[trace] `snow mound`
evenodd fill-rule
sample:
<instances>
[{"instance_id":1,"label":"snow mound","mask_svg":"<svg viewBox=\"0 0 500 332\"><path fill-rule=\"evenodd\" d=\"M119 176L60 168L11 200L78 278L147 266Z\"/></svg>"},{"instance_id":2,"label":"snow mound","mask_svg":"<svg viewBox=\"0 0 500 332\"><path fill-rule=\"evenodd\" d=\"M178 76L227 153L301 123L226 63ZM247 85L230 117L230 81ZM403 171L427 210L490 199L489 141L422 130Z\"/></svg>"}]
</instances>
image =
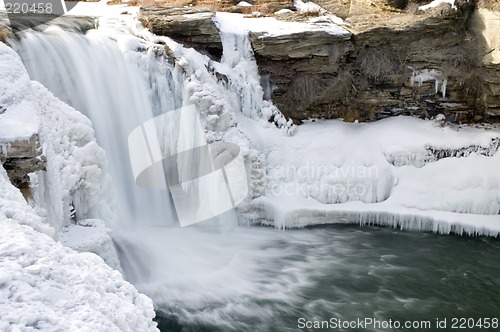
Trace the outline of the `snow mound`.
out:
<instances>
[{"instance_id":1,"label":"snow mound","mask_svg":"<svg viewBox=\"0 0 500 332\"><path fill-rule=\"evenodd\" d=\"M415 229L432 230L437 227L444 233L455 232L471 234L496 234L500 224L500 183L498 142L500 135L497 129L489 130L466 127L450 126L409 117L396 117L372 123L345 123L341 121L318 121L302 125L294 137L280 137L265 128L259 128L246 121L242 127L252 146L264 153L265 172L258 173L266 190L245 208L245 213L259 215L277 227L300 227L318 223L355 222L364 223L368 222Z\"/></svg>"},{"instance_id":2,"label":"snow mound","mask_svg":"<svg viewBox=\"0 0 500 332\"><path fill-rule=\"evenodd\" d=\"M0 221L10 219L21 225L26 225L41 233L51 236L54 236L55 230L45 223L44 219L38 215L36 213L31 206L27 205L25 200L20 191L11 184L7 174L0 163Z\"/></svg>"},{"instance_id":3,"label":"snow mound","mask_svg":"<svg viewBox=\"0 0 500 332\"><path fill-rule=\"evenodd\" d=\"M420 5L419 10L425 11L439 6L439 5L447 3L448 4L454 9L456 10L457 8L455 4L455 0L433 0L433 1L426 5L421 6Z\"/></svg>"},{"instance_id":4,"label":"snow mound","mask_svg":"<svg viewBox=\"0 0 500 332\"><path fill-rule=\"evenodd\" d=\"M42 220L24 201L19 191L11 185L3 169L0 165L0 221L2 229L0 233L0 331L42 330L49 331L72 331L76 330L99 331L157 331L156 323L152 320L155 314L151 300L138 292L134 287L123 279L119 272L112 269L97 255L89 253L78 253L57 243L49 236L38 231L46 231ZM20 225L27 220L31 220L30 226Z\"/></svg>"},{"instance_id":5,"label":"snow mound","mask_svg":"<svg viewBox=\"0 0 500 332\"><path fill-rule=\"evenodd\" d=\"M116 270L121 271L121 268L117 253L111 238L109 234L111 230L107 228L102 220L94 219L85 219L87 220L82 220L63 228L59 233L59 242L65 246L70 248L78 252L89 252L94 253L101 257L109 266Z\"/></svg>"},{"instance_id":6,"label":"snow mound","mask_svg":"<svg viewBox=\"0 0 500 332\"><path fill-rule=\"evenodd\" d=\"M242 14L217 12L216 17L216 21L221 32L229 32L242 34L246 34L249 32L264 33L263 38L294 34L308 32L314 32L323 31L331 35L340 36L351 35L348 31L338 25L338 23L333 22L325 23L327 22L315 23L281 21L271 17L247 18Z\"/></svg>"},{"instance_id":7,"label":"snow mound","mask_svg":"<svg viewBox=\"0 0 500 332\"><path fill-rule=\"evenodd\" d=\"M4 43L0 43L0 62L1 66L0 73L0 141L6 142L21 139L29 139L33 134L38 132L39 123L35 108L32 102L32 98L29 87L30 81L29 77L19 57L11 48L7 47Z\"/></svg>"}]
</instances>

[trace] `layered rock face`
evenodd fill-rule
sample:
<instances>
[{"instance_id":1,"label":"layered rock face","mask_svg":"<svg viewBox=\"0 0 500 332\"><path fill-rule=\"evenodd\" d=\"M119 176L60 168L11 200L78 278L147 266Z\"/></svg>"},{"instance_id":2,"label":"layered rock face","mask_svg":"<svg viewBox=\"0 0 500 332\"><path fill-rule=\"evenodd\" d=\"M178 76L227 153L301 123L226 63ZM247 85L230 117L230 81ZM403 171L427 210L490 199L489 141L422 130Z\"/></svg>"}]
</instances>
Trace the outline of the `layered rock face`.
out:
<instances>
[{"instance_id":1,"label":"layered rock face","mask_svg":"<svg viewBox=\"0 0 500 332\"><path fill-rule=\"evenodd\" d=\"M268 36L261 33L250 32L250 37L267 97L273 100L284 114L297 122L309 118L343 118L348 121L369 121L402 114L428 118L443 113L448 121L460 123L500 121L500 84L498 23L500 13L492 8L477 8L475 1L456 1L457 9L445 4L424 12L417 9L419 5L429 4L430 0L317 0L318 4L345 17L351 26L344 26L350 33L343 35L332 35L322 31L295 33ZM194 13L191 9L146 9L142 10L141 20L156 33L168 36L217 57L220 47L220 38L212 19L214 14L206 11ZM279 16L281 20L303 20L308 19L293 13Z\"/></svg>"},{"instance_id":2,"label":"layered rock face","mask_svg":"<svg viewBox=\"0 0 500 332\"><path fill-rule=\"evenodd\" d=\"M267 39L268 51L275 49L275 54L264 53L258 41L252 39L261 74L269 78L273 89L272 97L284 114L298 120L309 118L343 118L348 121L356 120L369 121L402 114L423 117L430 117L443 113L450 122L498 121L497 115L490 107L493 96L487 96L488 87L486 81L495 81L498 73L485 74L487 66L481 64L480 57L482 50L477 35L472 28L471 15L474 11L471 5L459 7L457 11L444 6L427 13L414 14L403 12L390 12L384 9L390 6L390 1L370 1L371 10L365 6L366 1L351 1L350 12L357 14L346 19L351 23L351 37L347 40L329 44L334 54L305 54L302 60L289 56L285 60L280 49L280 39ZM317 63L323 61L324 66L308 66L313 60ZM295 44L303 43L298 38Z\"/></svg>"},{"instance_id":3,"label":"layered rock face","mask_svg":"<svg viewBox=\"0 0 500 332\"><path fill-rule=\"evenodd\" d=\"M42 156L42 150L39 143L38 135L35 134L26 140L17 140L9 142L0 142L0 161L7 172L12 183L19 188L28 190L29 186L29 173L41 170L45 170L46 160L44 156Z\"/></svg>"},{"instance_id":4,"label":"layered rock face","mask_svg":"<svg viewBox=\"0 0 500 332\"><path fill-rule=\"evenodd\" d=\"M179 7L142 7L140 14L139 19L144 26L149 28L150 31L158 35L163 35L168 36L177 41L186 45L195 47L200 51L213 58L220 59L222 52L222 44L218 30L213 20L215 13L207 9L201 8Z\"/></svg>"}]
</instances>

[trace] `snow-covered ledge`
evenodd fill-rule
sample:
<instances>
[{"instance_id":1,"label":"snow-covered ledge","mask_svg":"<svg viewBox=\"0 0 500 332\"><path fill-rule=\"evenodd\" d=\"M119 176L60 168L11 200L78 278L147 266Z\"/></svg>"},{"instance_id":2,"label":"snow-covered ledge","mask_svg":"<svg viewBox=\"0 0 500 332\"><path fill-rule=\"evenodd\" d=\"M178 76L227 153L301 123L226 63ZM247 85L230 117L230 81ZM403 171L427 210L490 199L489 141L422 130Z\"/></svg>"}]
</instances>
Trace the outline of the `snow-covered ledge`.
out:
<instances>
[{"instance_id":1,"label":"snow-covered ledge","mask_svg":"<svg viewBox=\"0 0 500 332\"><path fill-rule=\"evenodd\" d=\"M441 117L431 120L423 120L410 117L396 117L372 123L347 123L336 120L311 122L302 125L294 137L278 137L269 130L260 128L250 123L242 127L255 146L267 148L266 170L262 180L265 184L265 193L241 208L244 218L279 228L290 228L321 224L346 223L380 225L405 229L497 237L500 233L500 176L498 170L500 163L500 153L498 149L499 127L489 126L485 128L462 127L446 124Z\"/></svg>"},{"instance_id":2,"label":"snow-covered ledge","mask_svg":"<svg viewBox=\"0 0 500 332\"><path fill-rule=\"evenodd\" d=\"M44 223L44 218L40 217L26 202L18 189L12 186L4 169L0 165L0 223L2 231L0 233L0 330L7 331L29 328L44 330L69 331L85 328L90 331L156 331L156 324L153 320L155 315L152 302L149 298L141 294L116 271L112 269L98 256L90 253L78 253L54 241L49 235L54 231Z\"/></svg>"}]
</instances>

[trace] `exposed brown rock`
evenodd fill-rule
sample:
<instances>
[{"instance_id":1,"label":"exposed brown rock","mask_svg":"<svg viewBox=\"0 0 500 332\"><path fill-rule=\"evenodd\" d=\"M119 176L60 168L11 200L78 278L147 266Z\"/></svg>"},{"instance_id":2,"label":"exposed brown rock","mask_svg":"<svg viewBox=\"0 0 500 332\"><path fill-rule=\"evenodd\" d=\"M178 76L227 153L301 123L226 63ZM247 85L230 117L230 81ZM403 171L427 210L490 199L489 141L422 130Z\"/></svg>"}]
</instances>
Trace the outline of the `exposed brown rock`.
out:
<instances>
[{"instance_id":1,"label":"exposed brown rock","mask_svg":"<svg viewBox=\"0 0 500 332\"><path fill-rule=\"evenodd\" d=\"M141 7L139 19L144 26L149 28L150 31L158 35L168 36L175 40L188 46L192 46L201 52L210 56L214 59L220 59L222 52L222 44L218 30L213 20L215 13L209 9L201 8L175 7Z\"/></svg>"},{"instance_id":2,"label":"exposed brown rock","mask_svg":"<svg viewBox=\"0 0 500 332\"><path fill-rule=\"evenodd\" d=\"M42 153L38 138L36 134L26 140L18 140L10 142L1 142L2 147L0 150L0 161L7 172L11 181L16 187L21 188L29 187L29 178L28 174L40 170L45 170L46 160Z\"/></svg>"},{"instance_id":3,"label":"exposed brown rock","mask_svg":"<svg viewBox=\"0 0 500 332\"><path fill-rule=\"evenodd\" d=\"M267 36L261 33L250 33L251 42L259 68L266 97L272 99L284 114L298 123L304 119L316 117L368 121L401 114L430 118L442 112L448 121L466 123L471 122L500 121L500 80L499 11L486 0L480 0L482 7L476 10L474 1L457 1L457 11L446 3L427 12L419 11L417 6L427 4L431 0L316 0L318 4L333 11L339 11L352 26L347 28L350 33L337 37L320 31L274 36ZM188 45L193 45L214 55L213 49L221 50L220 38L212 19L214 14L206 10L180 9L146 9L141 10L143 23L158 34L167 35ZM280 20L304 21L309 19L296 13L278 16ZM436 79L419 80L418 73L433 72Z\"/></svg>"},{"instance_id":4,"label":"exposed brown rock","mask_svg":"<svg viewBox=\"0 0 500 332\"><path fill-rule=\"evenodd\" d=\"M364 6L360 13L370 13L350 17L352 37L347 42L352 45L345 55L335 61L310 54L310 59L306 62L286 56L289 51L284 47L280 53L280 44L266 45L274 54L263 52L261 45L253 45L261 74L268 79L273 92L271 96L285 115L297 120L316 117L368 121L401 114L423 117L431 117L441 113L446 115L447 120L455 122L497 121L498 91L498 67L481 63L478 48L478 38L472 28L470 19L473 8L470 3L455 10L448 5L428 13L415 14L401 11L384 9L395 4L385 1L353 1L349 6ZM435 70L437 80L417 81L411 77L423 70ZM325 48L340 45L338 41L329 45L321 44ZM497 30L490 28L491 39ZM429 3L425 2L412 1L414 5ZM371 11L366 5L377 7ZM311 50L320 45L309 45ZM442 84L446 79L445 90Z\"/></svg>"}]
</instances>

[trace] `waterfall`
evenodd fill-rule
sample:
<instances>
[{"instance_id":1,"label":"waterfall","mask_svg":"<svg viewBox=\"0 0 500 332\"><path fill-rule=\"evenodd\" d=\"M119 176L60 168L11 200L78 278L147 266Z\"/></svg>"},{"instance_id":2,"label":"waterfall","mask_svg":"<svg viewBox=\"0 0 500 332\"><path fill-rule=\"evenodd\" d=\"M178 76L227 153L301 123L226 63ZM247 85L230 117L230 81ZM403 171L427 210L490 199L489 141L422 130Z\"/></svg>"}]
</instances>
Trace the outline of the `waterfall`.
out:
<instances>
[{"instance_id":1,"label":"waterfall","mask_svg":"<svg viewBox=\"0 0 500 332\"><path fill-rule=\"evenodd\" d=\"M156 309L179 310L179 316L189 317L207 305L216 305L234 295L235 301L263 287L273 288L261 298L267 299L270 293L277 298L291 287L281 287L281 279L269 286L265 278L250 280L262 264L264 255L254 248L264 246L270 238L252 230L231 227L238 218L234 211L228 211L212 222L185 228L159 226L177 225L177 217L170 195L165 191L142 189L135 184L128 153L128 136L135 128L163 113L194 104L198 110L207 142L224 141L241 144L247 152L251 170L255 168L260 156L237 126L240 117L247 116L270 128L281 127L286 134L290 128L277 108L269 101L264 100L256 65L247 36L223 34L224 56L221 63L213 61L192 49L187 49L167 38L155 36L144 30L137 30L133 33L101 25L98 29L89 31L84 35L53 26L41 31L25 30L9 42L20 56L32 79L40 82L63 101L90 118L99 144L106 151L108 180L106 184L118 215L116 224L108 225L114 228L113 238L125 276L142 292L153 298ZM194 132L187 129L181 135L193 136ZM238 48L245 47L244 53L239 57ZM187 310L178 307L177 303L185 303ZM231 305L222 311L233 312ZM273 116L274 123L267 122Z\"/></svg>"},{"instance_id":2,"label":"waterfall","mask_svg":"<svg viewBox=\"0 0 500 332\"><path fill-rule=\"evenodd\" d=\"M257 119L261 117L260 113L264 105L264 93L260 83L260 78L258 74L258 69L254 57L249 38L247 34L240 34L229 32L221 31L221 38L223 45L223 53L221 63L229 67L237 75L238 79L232 82L235 90L239 98L239 103L242 113L251 118Z\"/></svg>"},{"instance_id":3,"label":"waterfall","mask_svg":"<svg viewBox=\"0 0 500 332\"><path fill-rule=\"evenodd\" d=\"M169 196L166 191L155 191L143 189L136 186L129 166L130 162L127 149L127 137L134 128L157 115L176 108L182 104L182 83L179 71L163 57L157 55L157 49L152 48L140 53L141 45L138 38L124 34L118 34L112 39L97 30L92 30L85 35L67 32L56 26L52 26L43 32L29 31L22 32L19 39L10 41L13 47L21 57L32 79L41 82L59 98L87 116L91 119L98 142L106 151L108 161L107 172L112 179L107 186L122 227L128 221L159 225L171 224L176 218Z\"/></svg>"},{"instance_id":4,"label":"waterfall","mask_svg":"<svg viewBox=\"0 0 500 332\"><path fill-rule=\"evenodd\" d=\"M92 122L97 140L106 152L108 162L107 171L111 179L106 186L118 216L120 226L133 224L148 225L173 225L177 218L170 194L166 191L157 191L136 187L127 149L128 135L141 124L161 114L194 104L198 110L208 143L223 140L223 134L238 122L237 115L242 114L270 127L269 119L286 133L293 133L293 127L270 101L265 100L260 78L248 35L221 31L223 46L223 56L220 63L211 60L192 49L187 49L167 38L156 36L141 28L120 24L101 22L98 29L89 30L85 35L75 32L68 32L66 28L54 25L42 31L26 30L18 33L18 38L8 41L20 56L32 79L40 82L64 102L89 117ZM194 135L194 131L181 129L178 135L189 141L188 135Z\"/></svg>"},{"instance_id":5,"label":"waterfall","mask_svg":"<svg viewBox=\"0 0 500 332\"><path fill-rule=\"evenodd\" d=\"M262 86L257 64L248 33L245 29L235 29L230 19L228 20L227 13L217 13L216 18L216 23L220 30L220 34L223 47L223 51L221 62L225 67L230 69L231 74L229 88L234 91L238 99L238 109L246 116L256 120L260 119L273 122L279 128L284 129L287 135L295 135L295 128L291 119L287 120L273 103L266 98L264 90Z\"/></svg>"}]
</instances>

